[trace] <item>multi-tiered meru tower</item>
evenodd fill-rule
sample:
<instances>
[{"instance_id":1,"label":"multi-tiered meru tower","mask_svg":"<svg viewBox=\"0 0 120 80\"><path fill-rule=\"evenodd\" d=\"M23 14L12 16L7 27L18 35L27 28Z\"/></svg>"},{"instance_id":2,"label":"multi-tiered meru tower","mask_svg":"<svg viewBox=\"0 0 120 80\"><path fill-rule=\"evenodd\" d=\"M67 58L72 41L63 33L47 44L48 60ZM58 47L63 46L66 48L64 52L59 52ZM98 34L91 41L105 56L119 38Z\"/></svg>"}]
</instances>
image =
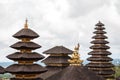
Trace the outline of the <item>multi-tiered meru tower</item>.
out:
<instances>
[{"instance_id":1,"label":"multi-tiered meru tower","mask_svg":"<svg viewBox=\"0 0 120 80\"><path fill-rule=\"evenodd\" d=\"M6 57L8 58L15 61L16 62L18 63L11 65L6 68L6 71L13 74L14 75L16 76L13 78L10 79L12 80L43 80L39 78L38 79L38 74L40 74L47 71L46 70L46 69L39 65L35 63L35 62L44 58L45 57L41 55L36 52L32 52L32 50L34 50L40 48L41 46L31 41L33 39L39 37L39 35L32 30L28 28L27 21L27 19L24 27L24 28L18 32L14 35L12 36L22 41L20 41L12 45L11 47L15 49L19 50L19 51L9 55Z\"/></svg>"},{"instance_id":2,"label":"multi-tiered meru tower","mask_svg":"<svg viewBox=\"0 0 120 80\"><path fill-rule=\"evenodd\" d=\"M103 35L107 33L103 30L106 29L102 26L104 26L104 24L100 22L95 25L98 27L94 28L97 30L93 33L96 35L91 38L95 39L90 43L94 44L89 48L94 50L88 53L88 54L92 56L87 59L87 60L91 62L89 63L85 66L89 66L87 67L92 70L98 74L99 75L107 79L110 78L114 78L113 73L114 75L114 72L112 68L115 66L110 62L113 60L113 59L107 56L112 54L108 51L106 50L110 48L110 47L106 45L106 44L110 43L104 39L107 39L107 36Z\"/></svg>"},{"instance_id":3,"label":"multi-tiered meru tower","mask_svg":"<svg viewBox=\"0 0 120 80\"><path fill-rule=\"evenodd\" d=\"M68 58L69 59L71 58L67 55L69 55L73 53L73 51L63 46L56 46L52 48L43 52L45 54L49 55L46 59L41 62L44 62L46 64L46 68L49 70L45 73L41 75L43 76L40 76L45 79L54 74L60 71L61 70L62 70L68 66L69 66Z\"/></svg>"}]
</instances>

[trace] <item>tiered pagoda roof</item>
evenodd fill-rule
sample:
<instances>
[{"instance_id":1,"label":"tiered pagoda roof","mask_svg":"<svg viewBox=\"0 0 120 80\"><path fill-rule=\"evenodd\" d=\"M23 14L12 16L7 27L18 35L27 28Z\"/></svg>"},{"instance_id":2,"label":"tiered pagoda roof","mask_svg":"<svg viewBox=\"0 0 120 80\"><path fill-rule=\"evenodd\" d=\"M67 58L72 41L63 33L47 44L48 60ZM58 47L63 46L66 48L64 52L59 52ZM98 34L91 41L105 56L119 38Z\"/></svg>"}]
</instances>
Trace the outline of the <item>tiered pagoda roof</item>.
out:
<instances>
[{"instance_id":1,"label":"tiered pagoda roof","mask_svg":"<svg viewBox=\"0 0 120 80\"><path fill-rule=\"evenodd\" d=\"M106 50L110 48L110 47L106 45L106 44L110 43L104 39L107 39L107 36L103 35L107 33L103 30L106 29L102 26L104 26L104 24L100 22L95 25L98 26L94 29L97 31L93 32L95 35L96 36L91 37L95 40L91 41L91 42L93 45L89 48L94 50L90 52L87 54L92 56L87 59L87 60L91 62L86 65L90 70L91 70L95 72L99 75L107 79L112 78L114 78L113 73L114 75L114 72L112 68L115 66L110 62L113 60L111 57L107 56L112 54L108 51Z\"/></svg>"},{"instance_id":2,"label":"tiered pagoda roof","mask_svg":"<svg viewBox=\"0 0 120 80\"><path fill-rule=\"evenodd\" d=\"M83 60L80 60L80 56L78 52L79 48L76 47L74 53L72 54L72 58L69 60L68 61L70 62L70 66L55 74L51 76L44 80L106 80L101 77L97 75L93 72L89 70L88 69L87 67L83 67L82 64Z\"/></svg>"},{"instance_id":3,"label":"tiered pagoda roof","mask_svg":"<svg viewBox=\"0 0 120 80\"><path fill-rule=\"evenodd\" d=\"M0 74L6 73L5 72L4 68L0 66Z\"/></svg>"},{"instance_id":4,"label":"tiered pagoda roof","mask_svg":"<svg viewBox=\"0 0 120 80\"><path fill-rule=\"evenodd\" d=\"M71 58L67 55L72 54L73 51L69 49L65 48L67 47L61 46L56 46L48 50L43 52L44 54L48 54L49 55L46 59L45 58L42 62L46 64L46 68L49 70L47 72L41 75L41 77L45 79L50 76L60 71L66 67L69 66L68 58L69 59Z\"/></svg>"},{"instance_id":5,"label":"tiered pagoda roof","mask_svg":"<svg viewBox=\"0 0 120 80\"><path fill-rule=\"evenodd\" d=\"M47 71L47 70L40 65L35 63L35 62L44 58L44 56L36 52L32 52L32 50L34 50L40 48L41 46L31 41L33 39L39 37L39 35L32 30L28 28L27 21L26 19L25 27L14 35L12 36L14 37L21 40L22 41L20 41L16 43L9 47L15 48L13 49L21 50L19 51L14 53L7 56L7 58L8 58L14 61L18 62L18 65L17 63L9 66L6 69L6 71L13 74L14 76L15 74L15 78L10 79L13 80L42 80L42 79L37 77L37 75L43 73Z\"/></svg>"}]
</instances>

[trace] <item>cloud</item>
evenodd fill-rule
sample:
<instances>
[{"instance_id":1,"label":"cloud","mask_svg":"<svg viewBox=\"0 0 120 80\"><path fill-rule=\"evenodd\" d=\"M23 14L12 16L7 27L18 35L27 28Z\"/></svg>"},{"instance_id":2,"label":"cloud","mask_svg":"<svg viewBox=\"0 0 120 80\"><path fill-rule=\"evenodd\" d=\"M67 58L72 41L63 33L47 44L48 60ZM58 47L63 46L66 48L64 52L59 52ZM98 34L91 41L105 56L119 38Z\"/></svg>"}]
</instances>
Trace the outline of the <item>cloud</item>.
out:
<instances>
[{"instance_id":1,"label":"cloud","mask_svg":"<svg viewBox=\"0 0 120 80\"><path fill-rule=\"evenodd\" d=\"M0 31L1 37L0 41L1 45L0 47L2 48L3 47L5 49L1 49L1 53L2 57L2 61L7 60L7 61L9 60L4 57L11 53L17 51L10 48L8 47L13 44L19 40L13 38L12 35L14 34L22 28L23 28L26 17L28 18L28 23L30 28L37 32L40 36L40 38L34 40L34 41L42 46L42 48L37 50L40 54L41 53L45 50L57 45L62 45L67 47L73 50L75 45L79 42L81 46L80 50L81 56L82 59L86 59L88 57L87 53L90 51L89 47L91 46L90 41L92 41L91 37L95 34L91 33L94 31L95 24L100 20L106 25L106 31L108 32L107 36L108 35L111 48L110 51L115 54L112 55L113 58L117 58L118 53L120 53L119 48L120 43L119 42L119 37L120 31L119 33L120 28L119 27L120 25L119 20L120 22L120 17L116 9L116 5L114 3L117 1L109 0L10 0L12 1L6 0L0 0L0 10L1 8L0 15L1 19L0 20Z\"/></svg>"},{"instance_id":2,"label":"cloud","mask_svg":"<svg viewBox=\"0 0 120 80\"><path fill-rule=\"evenodd\" d=\"M105 5L109 5L110 4L110 0L68 0L69 4L71 5L70 10L70 15L68 16L72 17L76 17L75 18L80 16L84 16L88 14L93 11L95 11L95 10L100 8L101 7Z\"/></svg>"}]
</instances>

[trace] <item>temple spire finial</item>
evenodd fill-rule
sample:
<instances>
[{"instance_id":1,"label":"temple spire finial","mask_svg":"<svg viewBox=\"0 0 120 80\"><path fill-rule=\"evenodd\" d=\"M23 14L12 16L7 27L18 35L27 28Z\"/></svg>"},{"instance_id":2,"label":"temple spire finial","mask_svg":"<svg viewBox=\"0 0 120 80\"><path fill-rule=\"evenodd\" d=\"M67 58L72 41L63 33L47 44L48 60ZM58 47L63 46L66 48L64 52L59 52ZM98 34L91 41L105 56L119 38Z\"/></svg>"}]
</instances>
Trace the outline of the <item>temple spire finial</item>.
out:
<instances>
[{"instance_id":1,"label":"temple spire finial","mask_svg":"<svg viewBox=\"0 0 120 80\"><path fill-rule=\"evenodd\" d=\"M75 45L74 51L72 55L70 60L67 61L71 64L69 65L77 66L81 66L83 61L84 60L80 60L79 47L80 47L79 43L76 47Z\"/></svg>"},{"instance_id":2,"label":"temple spire finial","mask_svg":"<svg viewBox=\"0 0 120 80\"><path fill-rule=\"evenodd\" d=\"M28 20L26 18L24 28L27 29L28 29Z\"/></svg>"}]
</instances>

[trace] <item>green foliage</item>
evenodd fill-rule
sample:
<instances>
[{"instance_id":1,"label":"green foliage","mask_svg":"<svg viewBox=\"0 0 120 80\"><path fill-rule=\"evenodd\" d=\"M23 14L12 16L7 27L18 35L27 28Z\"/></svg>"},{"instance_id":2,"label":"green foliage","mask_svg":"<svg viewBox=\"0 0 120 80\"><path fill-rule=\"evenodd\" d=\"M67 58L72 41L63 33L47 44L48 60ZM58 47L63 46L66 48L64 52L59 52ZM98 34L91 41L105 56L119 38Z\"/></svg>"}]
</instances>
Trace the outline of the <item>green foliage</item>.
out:
<instances>
[{"instance_id":1,"label":"green foliage","mask_svg":"<svg viewBox=\"0 0 120 80\"><path fill-rule=\"evenodd\" d=\"M120 66L115 66L115 77L119 77L120 75Z\"/></svg>"}]
</instances>

